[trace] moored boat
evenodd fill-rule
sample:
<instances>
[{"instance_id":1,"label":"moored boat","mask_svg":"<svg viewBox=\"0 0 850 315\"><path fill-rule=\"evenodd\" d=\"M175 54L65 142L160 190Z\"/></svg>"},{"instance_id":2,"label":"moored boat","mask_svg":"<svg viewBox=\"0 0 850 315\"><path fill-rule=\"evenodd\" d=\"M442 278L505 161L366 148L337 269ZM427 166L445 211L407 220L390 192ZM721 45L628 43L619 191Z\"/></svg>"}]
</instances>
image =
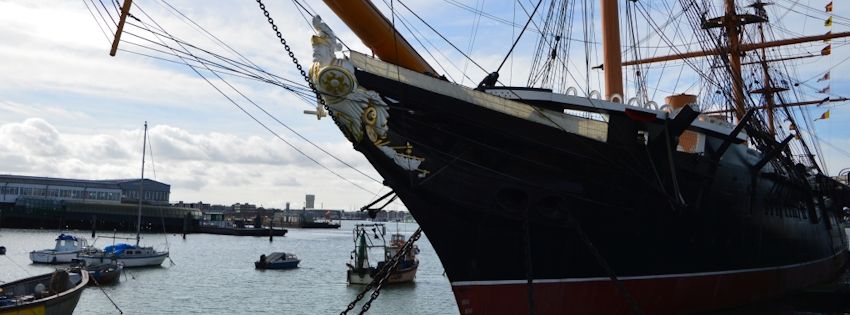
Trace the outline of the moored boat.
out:
<instances>
[{"instance_id":1,"label":"moored boat","mask_svg":"<svg viewBox=\"0 0 850 315\"><path fill-rule=\"evenodd\" d=\"M50 264L65 263L70 263L73 259L77 258L78 253L88 246L86 239L69 234L60 234L55 240L55 245L53 249L47 249L30 252L29 257L33 263L46 263Z\"/></svg>"},{"instance_id":2,"label":"moored boat","mask_svg":"<svg viewBox=\"0 0 850 315\"><path fill-rule=\"evenodd\" d=\"M384 224L356 224L354 231L355 248L352 252L352 262L348 264L347 281L351 284L370 284L379 276L379 272L396 254L403 246L406 240L402 234L396 233L392 235L390 245L386 245L384 236L386 231ZM418 250L415 246L400 258L396 267L387 278L386 284L414 282L419 263L416 257ZM370 249L376 249L381 255L373 266L369 260Z\"/></svg>"},{"instance_id":3,"label":"moored boat","mask_svg":"<svg viewBox=\"0 0 850 315\"><path fill-rule=\"evenodd\" d=\"M79 253L77 258L86 262L86 264L96 264L112 262L119 263L128 268L135 267L159 266L169 256L169 252L157 250L150 246L146 247L140 246L141 235L142 199L140 197L138 203L135 244L134 245L122 243L108 246L101 250L92 246L88 247L82 252ZM147 143L147 122L145 122L144 127L141 169L141 180L144 181L145 150ZM144 196L143 191L144 185L139 185L139 196Z\"/></svg>"},{"instance_id":4,"label":"moored boat","mask_svg":"<svg viewBox=\"0 0 850 315\"><path fill-rule=\"evenodd\" d=\"M293 253L279 252L274 252L267 256L264 254L260 256L259 260L254 262L255 269L292 269L297 268L301 260Z\"/></svg>"},{"instance_id":5,"label":"moored boat","mask_svg":"<svg viewBox=\"0 0 850 315\"><path fill-rule=\"evenodd\" d=\"M64 270L57 270L56 272L30 277L0 285L0 314L7 315L39 314L54 315L69 315L73 313L81 294L89 279L89 275L85 272L75 273Z\"/></svg>"},{"instance_id":6,"label":"moored boat","mask_svg":"<svg viewBox=\"0 0 850 315\"><path fill-rule=\"evenodd\" d=\"M93 264L89 265L85 261L79 260L74 260L80 264L73 266L72 264L72 269L84 271L88 273L89 277L89 285L105 285L114 284L120 281L121 272L123 271L123 264L113 262Z\"/></svg>"},{"instance_id":7,"label":"moored boat","mask_svg":"<svg viewBox=\"0 0 850 315\"><path fill-rule=\"evenodd\" d=\"M119 263L128 268L152 266L159 266L170 254L166 251L158 251L151 247L144 247L123 243L107 246L102 250L92 247L89 248L79 254L78 259L85 261L87 265L91 264L93 265L107 263Z\"/></svg>"}]
</instances>

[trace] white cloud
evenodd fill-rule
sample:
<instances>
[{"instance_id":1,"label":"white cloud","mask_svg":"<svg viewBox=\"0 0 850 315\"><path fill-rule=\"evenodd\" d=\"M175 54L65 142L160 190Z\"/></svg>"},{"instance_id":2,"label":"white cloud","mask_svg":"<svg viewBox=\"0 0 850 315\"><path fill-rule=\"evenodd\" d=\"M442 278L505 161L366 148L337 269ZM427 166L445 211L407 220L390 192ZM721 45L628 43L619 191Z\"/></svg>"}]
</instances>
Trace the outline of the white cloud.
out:
<instances>
[{"instance_id":1,"label":"white cloud","mask_svg":"<svg viewBox=\"0 0 850 315\"><path fill-rule=\"evenodd\" d=\"M276 138L253 136L243 137L225 133L195 133L174 126L158 125L149 128L149 137L154 156L147 155L146 176L172 185L172 201L200 201L229 204L237 202L258 203L273 207L281 207L286 200L299 205L305 193L313 193L329 207L345 208L367 202L372 195L335 176L291 149ZM134 178L139 176L142 130L99 130L94 134L77 134L63 133L43 118L31 118L24 121L0 125L0 173L9 173L38 176L90 179ZM320 158L316 149L308 149L309 145L297 139L287 139L318 159L335 172L376 192L381 186L330 158ZM350 154L351 148L349 143L334 143L325 146L326 150L352 164L373 177L379 178L361 155Z\"/></svg>"}]
</instances>

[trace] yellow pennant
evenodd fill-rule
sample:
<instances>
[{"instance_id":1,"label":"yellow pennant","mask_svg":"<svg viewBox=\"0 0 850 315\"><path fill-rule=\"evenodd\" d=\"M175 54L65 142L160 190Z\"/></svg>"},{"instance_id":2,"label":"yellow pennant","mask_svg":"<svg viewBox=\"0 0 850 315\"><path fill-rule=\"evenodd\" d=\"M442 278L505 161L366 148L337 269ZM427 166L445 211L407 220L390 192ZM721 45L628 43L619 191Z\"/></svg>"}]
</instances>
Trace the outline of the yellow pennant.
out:
<instances>
[{"instance_id":1,"label":"yellow pennant","mask_svg":"<svg viewBox=\"0 0 850 315\"><path fill-rule=\"evenodd\" d=\"M830 114L830 110L825 111L820 117L815 120L825 120L829 119Z\"/></svg>"},{"instance_id":2,"label":"yellow pennant","mask_svg":"<svg viewBox=\"0 0 850 315\"><path fill-rule=\"evenodd\" d=\"M824 25L826 27L831 27L832 25L832 16L830 16L825 20Z\"/></svg>"}]
</instances>

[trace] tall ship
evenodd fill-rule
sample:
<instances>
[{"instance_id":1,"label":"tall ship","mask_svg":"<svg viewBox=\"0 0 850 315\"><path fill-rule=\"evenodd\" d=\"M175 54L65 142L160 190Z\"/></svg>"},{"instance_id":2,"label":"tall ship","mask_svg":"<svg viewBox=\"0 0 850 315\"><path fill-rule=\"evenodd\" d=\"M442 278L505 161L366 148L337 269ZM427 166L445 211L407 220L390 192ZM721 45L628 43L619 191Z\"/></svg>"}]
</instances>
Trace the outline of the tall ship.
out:
<instances>
[{"instance_id":1,"label":"tall ship","mask_svg":"<svg viewBox=\"0 0 850 315\"><path fill-rule=\"evenodd\" d=\"M534 86L498 86L499 72L491 72L478 86L466 87L441 78L369 1L324 1L357 34L378 58L352 51L340 55L334 32L316 17L311 77L334 121L358 151L366 157L410 211L429 238L447 273L461 314L682 314L732 307L834 279L848 263L848 242L839 220L841 208L848 204L848 187L826 176L804 140L780 129L772 113L789 108L782 101L779 81L760 79L759 91L745 89L754 79L743 76L742 54L760 52L739 40L757 24L767 22L763 3L755 2L746 14L734 1L727 0L719 17L700 17L699 32L716 39L713 50L701 53L721 60L710 94L724 96L721 113L703 113L698 95L673 94L657 107L647 100L625 100L618 18L620 1L601 0L605 92L578 96L574 88L560 93ZM695 12L718 12L717 8L702 8L703 2L691 1ZM770 66L768 58L757 57L760 66ZM757 92L766 99L764 104L754 103ZM685 52L667 58L686 59ZM795 115L781 115L794 123ZM654 60L634 60L635 65Z\"/></svg>"},{"instance_id":2,"label":"tall ship","mask_svg":"<svg viewBox=\"0 0 850 315\"><path fill-rule=\"evenodd\" d=\"M769 3L758 1L663 1L668 22L655 21L643 1L602 0L594 5L565 1L519 1L523 23L508 22L517 33L502 63L471 87L448 77L429 50L428 62L399 31L403 10L410 19L421 17L398 0L389 19L369 0L324 0L372 52L342 51L343 44L323 19L296 0L298 12L312 14L313 63L302 72L309 85L296 85L301 97L316 97L318 118L329 116L357 151L363 154L392 190L390 194L399 197L427 235L444 267L461 314L686 314L740 306L832 280L844 270L848 259L848 242L840 217L850 202L849 187L828 175L810 117L802 108L847 101L826 90L819 91L824 99L806 100L798 98L806 80L791 79L793 60L829 56L832 48L826 41L850 35L829 30L810 36L774 36ZM499 74L522 36L539 36L525 86L505 85ZM236 71L183 52L191 50L172 37L183 63L195 70L249 72L267 83L290 87L243 62L224 60L244 68ZM670 92L658 102L648 83L659 76L679 81L681 71L663 70L670 61L693 73L694 87ZM804 12L824 19L824 27L848 19L832 14L832 2ZM784 54L782 49L803 43L822 46L820 53L804 56ZM669 55L644 56L636 51L649 49L642 38L656 36ZM269 23L295 63L302 69L265 6L258 1ZM590 89L591 71L603 72L604 92ZM584 45L583 56L569 55L569 44ZM579 88L568 86L575 75L588 77ZM463 6L481 18L492 17L479 9ZM584 29L585 38L571 38L573 29ZM817 82L831 78L825 67ZM596 41L590 36L599 28L602 35Z\"/></svg>"}]
</instances>

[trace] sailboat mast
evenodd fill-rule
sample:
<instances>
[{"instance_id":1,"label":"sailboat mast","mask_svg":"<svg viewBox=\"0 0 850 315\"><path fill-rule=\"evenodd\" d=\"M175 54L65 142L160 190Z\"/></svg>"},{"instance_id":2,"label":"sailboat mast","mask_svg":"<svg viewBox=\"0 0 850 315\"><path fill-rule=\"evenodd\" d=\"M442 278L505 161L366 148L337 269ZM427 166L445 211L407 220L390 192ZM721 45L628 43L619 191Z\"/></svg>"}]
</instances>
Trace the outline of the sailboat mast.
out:
<instances>
[{"instance_id":1,"label":"sailboat mast","mask_svg":"<svg viewBox=\"0 0 850 315\"><path fill-rule=\"evenodd\" d=\"M742 74L741 57L739 48L740 44L738 29L738 21L735 4L735 0L725 0L725 17L724 22L729 44L730 75L732 79L732 93L734 106L737 118L740 119L745 114L744 105L744 98Z\"/></svg>"},{"instance_id":2,"label":"sailboat mast","mask_svg":"<svg viewBox=\"0 0 850 315\"><path fill-rule=\"evenodd\" d=\"M139 195L138 206L137 225L136 246L139 246L140 239L141 219L142 201L143 195L144 173L145 157L146 147L147 123L146 120L144 125L143 144L141 170L141 179L139 183Z\"/></svg>"},{"instance_id":3,"label":"sailboat mast","mask_svg":"<svg viewBox=\"0 0 850 315\"><path fill-rule=\"evenodd\" d=\"M619 21L617 0L600 0L601 15L602 23L603 64L605 88L605 98L608 99L615 94L623 96L622 68Z\"/></svg>"}]
</instances>

